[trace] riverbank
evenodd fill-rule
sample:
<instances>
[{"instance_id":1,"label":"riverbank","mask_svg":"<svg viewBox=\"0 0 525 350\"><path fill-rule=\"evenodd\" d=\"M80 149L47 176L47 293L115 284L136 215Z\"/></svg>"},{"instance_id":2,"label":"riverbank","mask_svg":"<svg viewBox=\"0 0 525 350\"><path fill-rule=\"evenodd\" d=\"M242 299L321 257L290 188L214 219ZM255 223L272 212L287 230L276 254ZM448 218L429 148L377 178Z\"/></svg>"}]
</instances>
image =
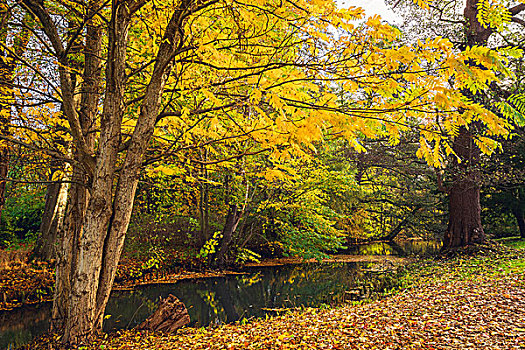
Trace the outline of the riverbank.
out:
<instances>
[{"instance_id":1,"label":"riverbank","mask_svg":"<svg viewBox=\"0 0 525 350\"><path fill-rule=\"evenodd\" d=\"M525 252L523 248L517 250L501 248L496 252L467 257L463 256L445 260L421 260L407 267L399 282L399 287L388 293L380 300L339 307L294 311L285 315L253 320L245 324L237 323L217 327L196 329L186 328L173 335L168 335L130 331L121 331L96 341L89 349L375 349L525 349ZM47 344L40 343L41 348L48 348Z\"/></svg>"},{"instance_id":2,"label":"riverbank","mask_svg":"<svg viewBox=\"0 0 525 350\"><path fill-rule=\"evenodd\" d=\"M264 259L257 263L249 263L241 266L236 270L211 270L202 268L201 270L191 269L178 266L166 268L151 269L142 273L141 267L143 261L126 258L120 261L118 275L113 290L118 291L132 290L136 288L150 285L171 284L185 280L222 277L232 275L244 274L243 268L256 268L302 264L307 263L318 263L315 259L306 260L299 258L286 258ZM0 311L13 309L29 305L52 301L55 278L53 269L48 263L34 262L30 263L21 262L6 270L0 271ZM394 269L405 264L406 259L395 256L334 255L327 259L322 260L323 263L357 263L364 262L377 263L377 269L384 270ZM141 271L138 275L136 271Z\"/></svg>"}]
</instances>

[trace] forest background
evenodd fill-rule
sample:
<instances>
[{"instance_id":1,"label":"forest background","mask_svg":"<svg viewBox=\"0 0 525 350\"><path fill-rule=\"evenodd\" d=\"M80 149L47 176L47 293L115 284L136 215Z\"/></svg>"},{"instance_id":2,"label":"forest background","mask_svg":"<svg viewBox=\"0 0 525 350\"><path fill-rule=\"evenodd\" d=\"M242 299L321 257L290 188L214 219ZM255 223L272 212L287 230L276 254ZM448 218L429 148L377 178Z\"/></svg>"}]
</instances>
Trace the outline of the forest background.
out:
<instances>
[{"instance_id":1,"label":"forest background","mask_svg":"<svg viewBox=\"0 0 525 350\"><path fill-rule=\"evenodd\" d=\"M125 273L138 277L150 270L177 266L218 267L282 255L319 258L359 241L405 238L443 239L445 249L485 242L486 237L525 236L525 189L523 167L525 160L522 36L524 3L516 2L469 1L451 6L449 2L395 3L405 17L404 25L393 27L376 16L365 19L360 8L341 9L330 1L262 2L257 5L231 1L152 1L74 2L25 0L21 2L2 1L1 133L0 184L0 237L2 246L10 250L28 244L36 257L57 263L54 315L56 329L65 329L64 341L78 342L89 331L99 328L121 254L137 262Z\"/></svg>"}]
</instances>

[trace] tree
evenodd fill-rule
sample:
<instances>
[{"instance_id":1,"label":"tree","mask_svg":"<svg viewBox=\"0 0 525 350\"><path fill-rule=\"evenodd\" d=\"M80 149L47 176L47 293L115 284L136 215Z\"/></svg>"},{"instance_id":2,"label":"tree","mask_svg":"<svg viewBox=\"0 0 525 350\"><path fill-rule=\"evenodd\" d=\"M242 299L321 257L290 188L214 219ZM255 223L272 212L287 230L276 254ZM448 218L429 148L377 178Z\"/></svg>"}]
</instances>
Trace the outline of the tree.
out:
<instances>
[{"instance_id":1,"label":"tree","mask_svg":"<svg viewBox=\"0 0 525 350\"><path fill-rule=\"evenodd\" d=\"M412 132L405 132L400 137L399 143L393 147L386 138L373 140L364 140L363 144L367 149L367 153L357 153L348 148L345 153L348 160L354 163L357 171L355 176L359 186L356 192L353 205L358 214L351 217L349 221L350 228L354 228L356 238L369 239L392 240L398 235L433 238L441 234L443 229L442 221L446 211L444 207L444 198L437 190L435 179L436 175L434 169L424 161L414 157L418 146L419 135Z\"/></svg>"},{"instance_id":2,"label":"tree","mask_svg":"<svg viewBox=\"0 0 525 350\"><path fill-rule=\"evenodd\" d=\"M72 170L64 169L64 179L71 183L68 194L68 207L60 235L52 328L63 333L62 342L72 344L81 343L100 330L133 206L138 181L145 166L176 155L183 140L205 120L210 128L197 130L207 137L253 141L263 149L270 148L276 160L306 156L313 143L327 133L345 136L360 150L359 137L390 137L394 145L402 130L413 128L421 131L419 155L432 164L441 164L443 148L447 155L451 150L446 143L458 126L477 118L495 135L507 133L504 121L457 91L462 89L477 90L496 80L496 72L506 74L503 53L482 48L456 53L448 41L438 38L407 47L398 42L399 32L374 16L358 29L350 21L363 16L360 9L337 9L333 1L262 1L255 3L216 0L202 1L187 0L159 2L143 0L114 0L110 3L96 1L65 3L54 1L22 0L22 5L38 21L32 32L38 54L18 61L24 63L26 76L38 76L32 96L20 96L27 104L16 117L22 119L39 108L28 102L46 96L47 113L42 113L39 126L14 129L29 136L1 136L2 140L16 143L69 164ZM51 138L42 139L40 135L49 130L62 130L62 136L71 146L65 147ZM445 130L441 130L436 123L436 106L445 111ZM479 60L486 71L464 64L469 60ZM489 150L493 142L488 139L482 142ZM455 86L450 88L451 77L458 79ZM340 28L340 36L333 33L333 26ZM235 227L235 220L227 221L227 226Z\"/></svg>"},{"instance_id":3,"label":"tree","mask_svg":"<svg viewBox=\"0 0 525 350\"><path fill-rule=\"evenodd\" d=\"M469 127L465 126L459 129L459 135L454 139L453 148L458 157L453 165L454 172L452 184L449 190L449 224L444 236L443 245L444 249L460 247L482 242L486 239L481 222L480 190L481 186L480 160L481 152L477 140L479 132L479 123L472 123ZM496 29L505 19L497 20L493 22L485 21L487 2L476 0L470 0L466 2L464 11L465 21L465 47L486 46L490 37ZM525 4L520 4L508 9L502 9L505 14L510 17L505 21L520 21L515 16L525 10Z\"/></svg>"},{"instance_id":4,"label":"tree","mask_svg":"<svg viewBox=\"0 0 525 350\"><path fill-rule=\"evenodd\" d=\"M443 186L444 182L440 179L441 188L448 194L449 212L449 223L444 235L443 244L443 249L453 249L483 242L487 239L481 223L480 190L482 181L481 166L482 153L488 153L483 148L482 135L485 131L486 125L473 120L459 127L451 145L453 154L447 165L447 171L450 177L448 186ZM493 34L500 34L503 39L499 38L497 44L501 47L514 44L510 34L520 30L509 26L511 22L523 26L523 20L517 16L525 10L525 5L521 4L510 5L508 9L503 2L493 2L473 0L465 3L437 1L430 4L433 26L427 29L441 35L446 34L461 50L466 51L481 47L487 47ZM474 91L470 90L463 90L464 95L496 113L502 113L491 106L501 99L505 100L508 96L497 95L501 90L501 86L493 82L489 88ZM475 69L484 69L479 61L473 60L468 63ZM421 32L421 27L418 23L415 32ZM415 21L407 27L414 28ZM515 41L514 48L519 45Z\"/></svg>"}]
</instances>

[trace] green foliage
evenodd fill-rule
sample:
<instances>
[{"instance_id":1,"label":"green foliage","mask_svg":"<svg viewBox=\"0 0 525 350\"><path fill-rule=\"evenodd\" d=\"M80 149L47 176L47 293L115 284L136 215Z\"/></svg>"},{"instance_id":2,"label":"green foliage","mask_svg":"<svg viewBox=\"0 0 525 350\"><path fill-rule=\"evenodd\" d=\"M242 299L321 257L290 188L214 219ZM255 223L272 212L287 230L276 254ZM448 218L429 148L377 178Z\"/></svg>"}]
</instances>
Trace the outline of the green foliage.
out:
<instances>
[{"instance_id":1,"label":"green foliage","mask_svg":"<svg viewBox=\"0 0 525 350\"><path fill-rule=\"evenodd\" d=\"M499 111L505 118L514 123L518 126L521 127L525 126L525 93L517 93L510 96L507 101L502 101L495 104Z\"/></svg>"},{"instance_id":2,"label":"green foliage","mask_svg":"<svg viewBox=\"0 0 525 350\"><path fill-rule=\"evenodd\" d=\"M147 254L147 259L141 263L134 266L128 267L128 274L130 278L136 279L141 277L150 272L154 271L158 271L166 267L168 255L161 247L153 246L148 249Z\"/></svg>"},{"instance_id":3,"label":"green foliage","mask_svg":"<svg viewBox=\"0 0 525 350\"><path fill-rule=\"evenodd\" d=\"M485 195L482 199L482 222L485 232L491 234L494 238L509 237L519 235L518 228L515 222L515 219L505 206L506 203L510 204L513 198L508 198L508 196L504 196L499 193L494 193L491 195ZM510 201L503 204L498 199L504 197Z\"/></svg>"},{"instance_id":4,"label":"green foliage","mask_svg":"<svg viewBox=\"0 0 525 350\"><path fill-rule=\"evenodd\" d=\"M218 246L219 242L222 237L222 233L220 231L216 231L213 235L213 237L208 240L200 250L198 254L197 253L197 258L205 259L213 255L216 251L216 247Z\"/></svg>"},{"instance_id":5,"label":"green foliage","mask_svg":"<svg viewBox=\"0 0 525 350\"><path fill-rule=\"evenodd\" d=\"M249 249L245 248L239 248L241 249L237 249L237 251L235 255L235 262L239 264L243 264L247 262L252 262L259 263L260 261L261 255Z\"/></svg>"},{"instance_id":6,"label":"green foliage","mask_svg":"<svg viewBox=\"0 0 525 350\"><path fill-rule=\"evenodd\" d=\"M27 189L19 189L7 198L0 222L0 245L8 246L12 244L22 244L35 240L38 234L45 203L45 191L42 189Z\"/></svg>"},{"instance_id":7,"label":"green foliage","mask_svg":"<svg viewBox=\"0 0 525 350\"><path fill-rule=\"evenodd\" d=\"M293 181L282 180L273 182L274 187L273 191L268 191L272 200L263 201L259 204L258 215L264 218L263 227L263 233L269 238L273 237L280 242L286 255L320 259L326 256L325 252L332 251L342 248L345 238L342 232L335 227L339 214L329 206L330 190L329 185L337 187L338 181L329 181L334 178L330 171L316 164L305 165L301 164L295 164L300 171Z\"/></svg>"}]
</instances>

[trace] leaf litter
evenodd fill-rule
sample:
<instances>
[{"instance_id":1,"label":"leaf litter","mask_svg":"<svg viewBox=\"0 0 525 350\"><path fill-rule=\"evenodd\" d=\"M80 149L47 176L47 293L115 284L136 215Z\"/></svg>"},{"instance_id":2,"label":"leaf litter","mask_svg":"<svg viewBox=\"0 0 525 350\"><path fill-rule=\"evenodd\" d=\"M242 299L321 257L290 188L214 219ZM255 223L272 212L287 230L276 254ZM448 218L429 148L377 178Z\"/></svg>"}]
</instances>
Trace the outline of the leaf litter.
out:
<instances>
[{"instance_id":1,"label":"leaf litter","mask_svg":"<svg viewBox=\"0 0 525 350\"><path fill-rule=\"evenodd\" d=\"M170 335L129 330L121 331L95 343L94 348L99 349L280 349L488 349L525 349L525 273L523 267L523 257L495 256L497 257L463 258L443 262L431 261L418 265L417 277L410 283L411 287L396 292L378 301L324 309L309 308L284 315L252 320L246 324L238 323L199 329L186 328Z\"/></svg>"}]
</instances>

